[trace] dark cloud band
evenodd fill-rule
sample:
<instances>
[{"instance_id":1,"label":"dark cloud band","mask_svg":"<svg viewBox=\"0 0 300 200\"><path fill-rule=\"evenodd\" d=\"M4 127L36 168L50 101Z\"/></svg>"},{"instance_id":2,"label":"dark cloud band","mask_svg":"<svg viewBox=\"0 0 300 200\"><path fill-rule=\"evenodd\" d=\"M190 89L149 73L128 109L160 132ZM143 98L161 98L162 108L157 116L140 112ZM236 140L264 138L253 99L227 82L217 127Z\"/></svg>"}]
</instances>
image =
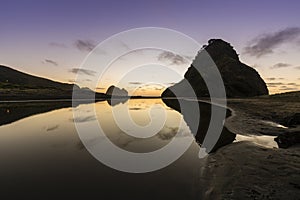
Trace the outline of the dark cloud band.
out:
<instances>
[{"instance_id":1,"label":"dark cloud band","mask_svg":"<svg viewBox=\"0 0 300 200\"><path fill-rule=\"evenodd\" d=\"M75 74L82 74L90 76L95 76L96 72L92 70L83 69L77 68L73 68L68 71Z\"/></svg>"},{"instance_id":2,"label":"dark cloud band","mask_svg":"<svg viewBox=\"0 0 300 200\"><path fill-rule=\"evenodd\" d=\"M49 59L45 59L44 62L51 64L55 66L58 66L58 63L55 61Z\"/></svg>"},{"instance_id":3,"label":"dark cloud band","mask_svg":"<svg viewBox=\"0 0 300 200\"><path fill-rule=\"evenodd\" d=\"M182 56L177 54L172 53L172 52L165 51L163 52L162 53L158 55L158 60L161 61L165 61L170 62L170 64L174 65L178 65L187 64L188 62L187 57Z\"/></svg>"},{"instance_id":4,"label":"dark cloud band","mask_svg":"<svg viewBox=\"0 0 300 200\"><path fill-rule=\"evenodd\" d=\"M89 52L93 50L96 46L95 42L94 42L90 40L76 40L74 45L75 45L78 50L83 51Z\"/></svg>"},{"instance_id":5,"label":"dark cloud band","mask_svg":"<svg viewBox=\"0 0 300 200\"><path fill-rule=\"evenodd\" d=\"M285 29L284 29L274 33L265 34L261 36L258 37L251 42L254 43L246 47L245 48L245 53L250 55L253 56L260 57L264 55L273 53L274 48L275 48L285 43L291 43L295 41L300 35L300 28L298 27L290 27Z\"/></svg>"}]
</instances>

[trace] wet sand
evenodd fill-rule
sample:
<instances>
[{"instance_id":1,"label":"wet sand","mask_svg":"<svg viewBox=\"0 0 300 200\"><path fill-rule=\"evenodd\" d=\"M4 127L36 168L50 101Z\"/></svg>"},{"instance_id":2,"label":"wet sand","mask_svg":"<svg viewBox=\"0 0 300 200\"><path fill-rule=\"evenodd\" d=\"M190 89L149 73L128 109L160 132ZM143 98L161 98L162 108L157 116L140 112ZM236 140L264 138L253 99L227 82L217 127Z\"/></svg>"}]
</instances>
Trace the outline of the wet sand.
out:
<instances>
[{"instance_id":1,"label":"wet sand","mask_svg":"<svg viewBox=\"0 0 300 200\"><path fill-rule=\"evenodd\" d=\"M220 149L215 153L208 156L201 162L200 171L201 171L199 179L201 185L205 186L205 189L199 188L199 198L202 199L272 199L287 199L294 200L299 199L300 193L300 147L293 147L289 149L277 149L267 148L248 142L237 142L224 147Z\"/></svg>"},{"instance_id":2,"label":"wet sand","mask_svg":"<svg viewBox=\"0 0 300 200\"><path fill-rule=\"evenodd\" d=\"M300 127L285 127L284 122L286 117L291 116L296 113L300 113L300 97L298 98L261 98L239 99L229 99L227 102L228 107L234 111L233 114L234 116L229 118L226 125L230 130L236 133L244 135L269 135L276 136L281 133L288 131L295 131L300 130Z\"/></svg>"},{"instance_id":3,"label":"wet sand","mask_svg":"<svg viewBox=\"0 0 300 200\"><path fill-rule=\"evenodd\" d=\"M289 116L295 113L300 113L300 102L289 98L274 99L266 98L258 98L256 99L234 99L228 100L228 107L233 110L233 116L227 119L225 124L227 128L237 134L250 137L255 136L256 142L243 141L234 143L221 148L205 158L200 167L201 172L199 177L200 185L207 186L199 189L198 193L200 199L292 199L299 199L300 195L300 145L290 147L289 149L281 149L274 147L265 141L266 135L275 136L282 132L299 130L299 127L288 128L280 124L286 116ZM263 136L260 142L259 135Z\"/></svg>"}]
</instances>

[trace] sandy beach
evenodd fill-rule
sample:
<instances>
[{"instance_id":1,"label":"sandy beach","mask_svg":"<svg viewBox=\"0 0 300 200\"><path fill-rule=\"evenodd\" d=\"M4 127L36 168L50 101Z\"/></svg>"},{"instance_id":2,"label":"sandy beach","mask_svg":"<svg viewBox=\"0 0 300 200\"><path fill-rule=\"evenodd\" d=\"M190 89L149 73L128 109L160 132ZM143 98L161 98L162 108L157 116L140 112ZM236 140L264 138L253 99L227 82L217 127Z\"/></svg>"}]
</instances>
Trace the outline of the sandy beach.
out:
<instances>
[{"instance_id":1,"label":"sandy beach","mask_svg":"<svg viewBox=\"0 0 300 200\"><path fill-rule=\"evenodd\" d=\"M287 116L300 112L300 102L289 99L270 99L268 98L264 99L259 98L255 99L234 99L228 100L228 106L234 111L233 116L226 121L226 126L235 133L245 136L255 137L258 142L243 141L235 142L220 149L206 157L200 167L200 175L199 180L202 185L207 185L203 188L199 188L199 199L284 199L289 199L294 200L299 199L300 193L300 145L294 146L287 149L281 149L266 145L264 141L259 141L259 136L268 135L275 136L282 132L299 130L299 127L288 128L279 124Z\"/></svg>"},{"instance_id":2,"label":"sandy beach","mask_svg":"<svg viewBox=\"0 0 300 200\"><path fill-rule=\"evenodd\" d=\"M199 187L199 198L202 199L277 199L289 199L294 200L299 199L300 191L300 174L299 170L300 166L300 147L293 147L289 149L274 149L268 148L248 142L237 142L224 147L220 149L215 153L208 156L200 167L201 173L199 179L201 185L206 185L205 189Z\"/></svg>"}]
</instances>

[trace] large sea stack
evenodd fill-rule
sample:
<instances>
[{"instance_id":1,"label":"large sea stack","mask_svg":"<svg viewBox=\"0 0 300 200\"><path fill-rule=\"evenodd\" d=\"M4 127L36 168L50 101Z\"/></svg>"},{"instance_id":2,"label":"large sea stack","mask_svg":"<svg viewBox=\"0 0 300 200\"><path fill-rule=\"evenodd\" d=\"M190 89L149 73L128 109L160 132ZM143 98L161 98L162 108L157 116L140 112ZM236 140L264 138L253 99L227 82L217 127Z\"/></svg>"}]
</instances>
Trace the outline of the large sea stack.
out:
<instances>
[{"instance_id":1,"label":"large sea stack","mask_svg":"<svg viewBox=\"0 0 300 200\"><path fill-rule=\"evenodd\" d=\"M245 64L240 61L238 55L232 46L228 43L220 39L212 39L208 41L208 45L204 45L202 50L200 50L198 54L195 58L193 62L184 76L184 79L175 85L168 88L163 92L162 97L173 97L175 96L172 91L176 91L177 96L186 97L190 95L187 84L191 85L197 97L208 97L209 93L206 85L202 77L198 71L195 67L195 63L199 63L199 59L203 58L203 56L199 56L206 51L214 62L220 72L221 76L223 80L226 92L226 96L230 98L239 97L250 97L264 95L268 95L268 90L266 84L255 69Z\"/></svg>"}]
</instances>

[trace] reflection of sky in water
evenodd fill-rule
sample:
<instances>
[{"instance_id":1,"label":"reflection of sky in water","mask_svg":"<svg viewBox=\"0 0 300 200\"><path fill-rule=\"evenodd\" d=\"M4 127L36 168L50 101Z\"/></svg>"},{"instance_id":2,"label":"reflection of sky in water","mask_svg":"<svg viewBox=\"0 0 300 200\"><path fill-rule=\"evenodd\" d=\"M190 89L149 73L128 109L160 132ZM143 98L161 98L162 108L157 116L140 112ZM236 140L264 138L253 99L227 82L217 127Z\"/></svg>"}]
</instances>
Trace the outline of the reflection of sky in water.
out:
<instances>
[{"instance_id":1,"label":"reflection of sky in water","mask_svg":"<svg viewBox=\"0 0 300 200\"><path fill-rule=\"evenodd\" d=\"M92 108L95 107L96 117L102 129L108 138L116 145L126 150L134 152L147 152L159 149L166 145L174 136L179 137L192 137L189 128L183 120L181 114L174 110L166 109L167 108L160 99L151 99L147 100L130 100L124 103L119 104L113 107L109 106L107 102L100 102L93 104L79 106L81 115L80 115L79 119L74 120L82 123L86 123L87 131L95 121L89 119L93 119L93 113L87 113L86 110L94 109ZM161 108L165 113L165 122L162 128L152 137L142 138L144 133L149 132L154 128L150 126L151 120L157 120L154 118L160 118ZM116 120L120 119L127 120L127 116L122 114L121 109L128 111L129 116L132 120L130 122L139 126L145 131L136 133L135 127L125 125L120 128L120 124L117 124ZM182 123L182 127L179 130L180 123ZM133 137L133 135L138 134L137 137ZM86 121L81 120L83 119L87 119Z\"/></svg>"},{"instance_id":2,"label":"reflection of sky in water","mask_svg":"<svg viewBox=\"0 0 300 200\"><path fill-rule=\"evenodd\" d=\"M41 155L46 154L50 154L63 149L71 152L75 152L83 148L82 144L76 132L74 122L78 123L82 123L87 127L87 132L91 123L98 121L108 138L116 145L126 150L136 152L146 152L156 150L167 144L174 136L179 137L192 137L189 129L184 121L181 129L177 129L183 119L180 113L167 107L160 99L148 99L146 100L130 100L112 107L105 101L92 104L84 104L75 108L80 114L80 116L73 117L72 109L66 108L28 117L7 125L0 126L0 149L2 153L5 152L5 157L17 158L14 155L24 152L29 155L32 153L36 154L38 151ZM145 127L151 122L150 110L153 117L159 108L165 111L166 120L164 125L160 131L152 137L146 138L136 138L126 134L118 126L115 122L113 116L112 109L116 107L126 107L133 122L140 126ZM90 139L89 146L101 142L101 137ZM125 132L135 131L125 128ZM96 116L94 115L94 107Z\"/></svg>"},{"instance_id":3,"label":"reflection of sky in water","mask_svg":"<svg viewBox=\"0 0 300 200\"><path fill-rule=\"evenodd\" d=\"M278 146L276 142L274 140L275 137L273 136L251 136L237 135L236 137L236 141L250 141L254 143L265 147L272 148L278 148Z\"/></svg>"},{"instance_id":4,"label":"reflection of sky in water","mask_svg":"<svg viewBox=\"0 0 300 200\"><path fill-rule=\"evenodd\" d=\"M183 118L178 112L168 109L166 123L162 130L155 136L144 139L138 139L128 136L119 129L112 120L111 108L106 101L93 104L80 105L76 109L81 112L80 118L74 118L72 109L66 108L32 116L0 127L0 158L1 162L0 169L0 187L13 191L20 189L27 191L46 191L52 193L63 187L64 191L81 192L89 191L88 194L97 194L101 197L115 197L113 196L132 197L133 192L131 188L135 188L134 195L142 199L146 196L155 199L155 195L164 194L171 198L179 197L184 198L192 194L195 183L195 179L200 160L198 158L199 146L194 142L190 148L173 164L156 172L136 175L120 172L109 168L93 158L91 154L87 151L80 140L75 128L74 121L87 126L85 131L89 131L89 125L97 120L102 124L110 140L120 147L130 151L141 152L159 149L169 142L178 128L178 122ZM166 108L160 100L133 100L128 102L129 107L138 107L142 110L128 110L134 120L142 125L147 124L148 119L143 117L148 116L148 111L153 103L162 105L162 108ZM87 145L101 144L103 137L89 138ZM189 130L186 126L184 130L179 130L178 136L183 138L189 135ZM156 193L147 194L150 188L155 189ZM96 117L93 116L93 109L95 105ZM119 193L111 192L117 188ZM125 106L125 104L120 104L119 106Z\"/></svg>"},{"instance_id":5,"label":"reflection of sky in water","mask_svg":"<svg viewBox=\"0 0 300 200\"><path fill-rule=\"evenodd\" d=\"M74 187L79 189L75 191L89 191L98 195L101 190L101 196L110 197L121 195L123 197L132 197L132 188L136 188L133 193L141 199L146 196L156 200L155 193L148 194L150 188L158 194L167 194L166 196L171 198L189 199L186 197L194 197L196 188L201 188L196 180L200 173L199 167L204 161L198 158L199 146L194 142L188 150L176 161L169 166L153 173L134 175L116 171L105 166L93 158L85 148L79 138L75 128L74 121L86 126L86 132L90 127L91 123L99 122L110 140L119 147L132 152L146 152L155 150L163 147L174 137L184 138L191 137L190 130L184 121L182 128L178 129L179 123L183 119L181 114L176 111L165 106L160 99L149 99L145 100L132 100L115 106L128 107L128 111L134 122L141 126L146 126L150 121L150 110L153 105L158 106L165 111L166 119L164 126L155 136L143 139L130 136L121 131L113 120L112 108L106 101L78 106L74 109L80 112L80 116L74 118L72 109L65 108L41 114L34 115L0 127L0 158L1 162L0 169L0 188L9 188L13 191L17 189L45 191L52 192L59 188L69 187L70 191L74 191ZM252 140L257 143L266 146L272 146L269 136L254 137L238 136L236 140ZM103 138L97 137L88 139L87 145L92 146L101 143ZM152 117L157 113L156 109L152 109ZM112 192L116 188L118 189L118 193ZM95 107L96 116L92 113Z\"/></svg>"},{"instance_id":6,"label":"reflection of sky in water","mask_svg":"<svg viewBox=\"0 0 300 200\"><path fill-rule=\"evenodd\" d=\"M32 116L27 118L22 119L11 124L0 126L0 149L9 154L11 152L24 151L28 152L36 148L41 152L43 151L47 152L54 151L52 147L60 147L71 150L75 149L82 145L75 128L74 123L84 123L88 132L90 124L96 121L100 124L106 135L114 144L126 150L134 152L147 152L156 150L169 143L173 137L192 137L190 130L180 113L168 107L159 99L134 99L111 107L106 101L98 102L94 104L84 104L75 108L81 115L74 117L71 108L66 108ZM132 122L147 129L147 125L151 122L151 117L160 117L159 109L164 111L165 115L165 122L162 128L154 136L146 138L139 138L126 134L136 131L129 127L119 128L114 119L113 112L117 108L125 108L128 112ZM237 135L236 141L251 141L264 146L271 147L277 147L273 137L267 136L252 136L252 137ZM101 138L91 138L89 144L92 145L101 142ZM180 122L182 122L181 128L179 129ZM143 132L137 134L143 134Z\"/></svg>"}]
</instances>

